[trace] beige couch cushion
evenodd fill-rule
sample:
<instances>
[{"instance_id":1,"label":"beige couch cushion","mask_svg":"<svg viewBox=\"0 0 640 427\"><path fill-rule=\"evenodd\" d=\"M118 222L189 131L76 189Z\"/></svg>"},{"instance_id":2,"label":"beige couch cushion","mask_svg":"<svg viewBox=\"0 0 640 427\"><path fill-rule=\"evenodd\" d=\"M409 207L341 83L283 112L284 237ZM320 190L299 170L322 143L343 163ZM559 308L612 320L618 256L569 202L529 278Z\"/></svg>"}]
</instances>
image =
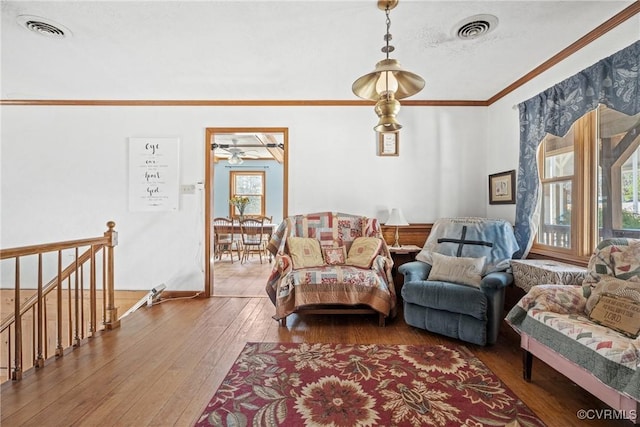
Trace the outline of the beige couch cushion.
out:
<instances>
[{"instance_id":1,"label":"beige couch cushion","mask_svg":"<svg viewBox=\"0 0 640 427\"><path fill-rule=\"evenodd\" d=\"M311 267L316 267L324 265L324 261L319 241L314 238L296 237L288 237L287 242L294 269L297 269Z\"/></svg>"},{"instance_id":2,"label":"beige couch cushion","mask_svg":"<svg viewBox=\"0 0 640 427\"><path fill-rule=\"evenodd\" d=\"M479 287L482 278L481 274L485 263L485 257L475 258L447 256L434 252L432 254L432 266L427 280L436 280L469 285Z\"/></svg>"},{"instance_id":3,"label":"beige couch cushion","mask_svg":"<svg viewBox=\"0 0 640 427\"><path fill-rule=\"evenodd\" d=\"M380 238L372 237L357 237L353 242L349 250L346 262L347 265L351 265L363 268L370 268L375 258L378 254L382 245L382 241Z\"/></svg>"}]
</instances>

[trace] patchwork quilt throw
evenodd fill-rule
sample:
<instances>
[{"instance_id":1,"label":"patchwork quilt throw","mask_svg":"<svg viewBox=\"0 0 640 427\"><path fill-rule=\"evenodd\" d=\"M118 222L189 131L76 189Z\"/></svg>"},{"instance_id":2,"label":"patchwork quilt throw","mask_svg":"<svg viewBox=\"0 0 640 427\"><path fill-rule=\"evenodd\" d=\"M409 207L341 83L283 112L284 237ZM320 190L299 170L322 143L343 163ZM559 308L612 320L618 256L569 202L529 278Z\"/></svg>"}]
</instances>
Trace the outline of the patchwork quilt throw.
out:
<instances>
[{"instance_id":1,"label":"patchwork quilt throw","mask_svg":"<svg viewBox=\"0 0 640 427\"><path fill-rule=\"evenodd\" d=\"M387 246L383 240L380 251L373 261L371 268L363 268L344 264L340 265L327 265L294 269L287 242L288 238L293 236L318 239L322 248L344 247L346 254L357 237L374 237L382 239L381 229L377 219L358 215L330 212L321 212L287 217L273 234L267 248L274 256L274 264L265 289L276 309L275 319L285 318L290 314L304 308L327 305L352 306L365 305L386 316L394 317L396 313L396 297L393 283L392 268L393 262Z\"/></svg>"},{"instance_id":2,"label":"patchwork quilt throw","mask_svg":"<svg viewBox=\"0 0 640 427\"><path fill-rule=\"evenodd\" d=\"M478 359L464 346L440 345L427 346L409 345L302 343L247 343L220 386L197 421L197 426L328 426L337 427L376 426L544 426L543 422Z\"/></svg>"}]
</instances>

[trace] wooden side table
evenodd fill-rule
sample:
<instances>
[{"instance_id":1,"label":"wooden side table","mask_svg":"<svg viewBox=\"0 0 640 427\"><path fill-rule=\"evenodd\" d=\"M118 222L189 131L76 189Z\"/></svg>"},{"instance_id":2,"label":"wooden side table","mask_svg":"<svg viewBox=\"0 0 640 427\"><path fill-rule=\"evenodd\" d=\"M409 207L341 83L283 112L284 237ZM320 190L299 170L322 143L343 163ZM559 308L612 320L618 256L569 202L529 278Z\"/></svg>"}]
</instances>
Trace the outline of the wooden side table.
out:
<instances>
[{"instance_id":1,"label":"wooden side table","mask_svg":"<svg viewBox=\"0 0 640 427\"><path fill-rule=\"evenodd\" d=\"M397 247L389 246L389 250L394 263L393 269L392 270L395 290L398 297L401 298L401 291L404 280L403 276L398 271L398 267L407 262L414 261L416 256L422 249L422 248L416 245L404 245Z\"/></svg>"}]
</instances>

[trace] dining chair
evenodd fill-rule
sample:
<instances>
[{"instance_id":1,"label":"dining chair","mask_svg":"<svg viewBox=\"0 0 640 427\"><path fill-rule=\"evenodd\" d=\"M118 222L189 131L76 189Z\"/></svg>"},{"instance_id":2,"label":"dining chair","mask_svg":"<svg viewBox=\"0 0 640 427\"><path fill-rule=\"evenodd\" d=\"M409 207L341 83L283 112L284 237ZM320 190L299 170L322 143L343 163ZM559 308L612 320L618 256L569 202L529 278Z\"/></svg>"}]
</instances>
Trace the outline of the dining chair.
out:
<instances>
[{"instance_id":1,"label":"dining chair","mask_svg":"<svg viewBox=\"0 0 640 427\"><path fill-rule=\"evenodd\" d=\"M241 263L247 261L250 253L258 253L260 260L261 265L264 248L263 238L264 230L263 226L264 222L263 218L258 219L254 218L245 218L239 222L240 228L242 247L242 254Z\"/></svg>"},{"instance_id":2,"label":"dining chair","mask_svg":"<svg viewBox=\"0 0 640 427\"><path fill-rule=\"evenodd\" d=\"M213 219L214 239L214 258L221 259L223 254L229 254L231 262L233 264L233 256L234 250L237 252L238 260L241 260L241 252L240 243L235 235L233 222L231 219L222 217L217 217Z\"/></svg>"},{"instance_id":3,"label":"dining chair","mask_svg":"<svg viewBox=\"0 0 640 427\"><path fill-rule=\"evenodd\" d=\"M270 262L271 261L270 254L267 249L268 244L271 237L271 233L267 231L263 233L262 237L263 241L263 248L265 256L269 257ZM272 224L273 218L273 216L264 216L262 217L263 221L263 227L264 225L265 224Z\"/></svg>"}]
</instances>

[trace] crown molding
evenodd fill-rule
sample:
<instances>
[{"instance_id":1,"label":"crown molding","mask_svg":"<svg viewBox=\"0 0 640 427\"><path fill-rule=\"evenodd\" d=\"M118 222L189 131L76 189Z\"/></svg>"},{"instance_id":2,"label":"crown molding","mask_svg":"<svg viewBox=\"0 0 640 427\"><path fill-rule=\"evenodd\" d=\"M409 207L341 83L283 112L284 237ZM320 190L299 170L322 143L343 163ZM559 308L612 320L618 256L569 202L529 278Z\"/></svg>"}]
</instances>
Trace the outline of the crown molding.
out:
<instances>
[{"instance_id":1,"label":"crown molding","mask_svg":"<svg viewBox=\"0 0 640 427\"><path fill-rule=\"evenodd\" d=\"M364 100L80 100L40 99L19 99L13 100L1 99L0 105L37 106L174 106L184 106L188 107L201 106L245 107L249 106L262 107L297 107L310 106L314 107L323 106L333 107L348 106L371 106L376 104L372 101ZM408 106L431 107L435 106L450 107L483 107L490 106L495 102L549 69L640 12L640 0L636 0L635 2L582 37L528 73L487 100L402 100L402 107Z\"/></svg>"}]
</instances>

